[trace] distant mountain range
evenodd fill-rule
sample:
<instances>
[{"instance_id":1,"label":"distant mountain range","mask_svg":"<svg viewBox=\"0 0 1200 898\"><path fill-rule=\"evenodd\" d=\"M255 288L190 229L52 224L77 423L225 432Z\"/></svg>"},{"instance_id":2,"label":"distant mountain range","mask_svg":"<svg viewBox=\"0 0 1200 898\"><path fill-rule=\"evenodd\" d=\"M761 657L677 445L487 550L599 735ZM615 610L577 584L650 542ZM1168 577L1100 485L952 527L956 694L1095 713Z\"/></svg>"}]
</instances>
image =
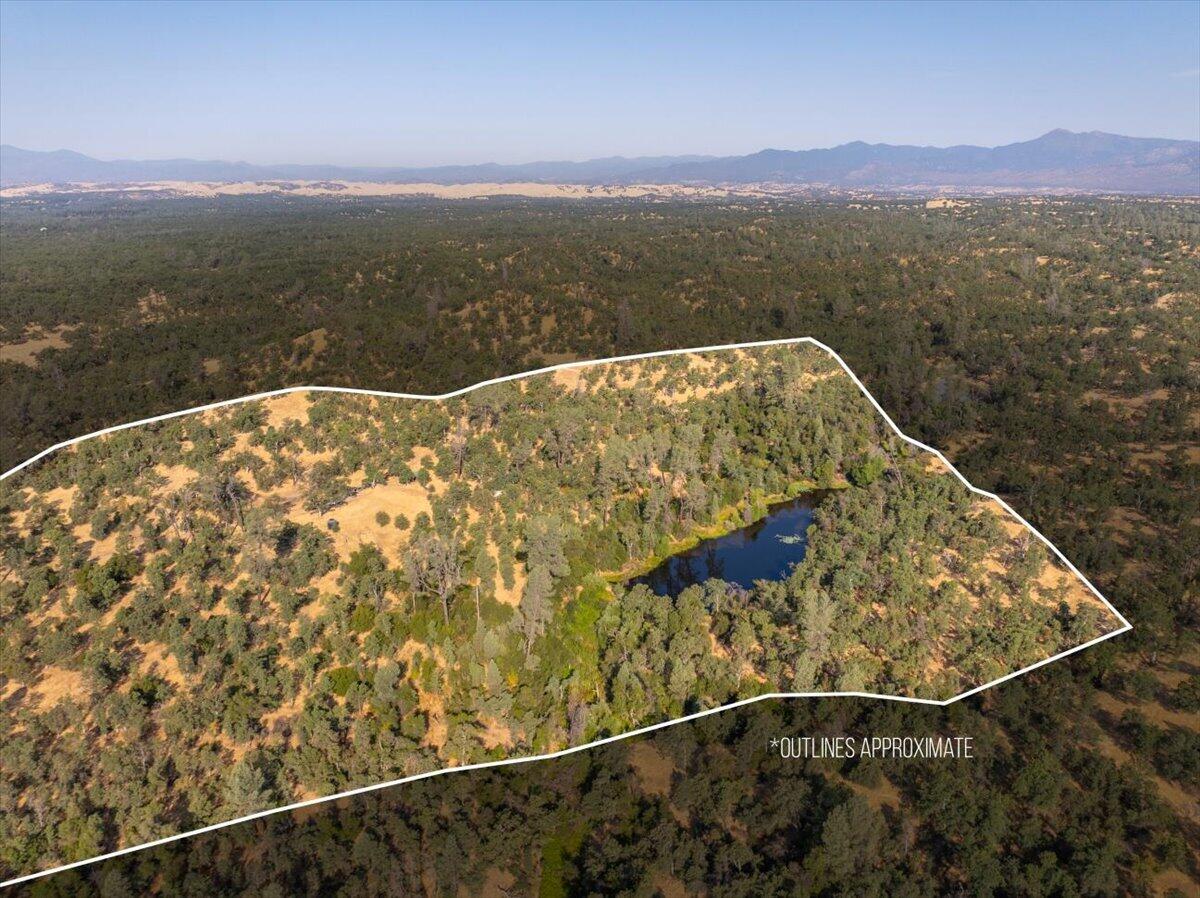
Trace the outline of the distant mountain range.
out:
<instances>
[{"instance_id":1,"label":"distant mountain range","mask_svg":"<svg viewBox=\"0 0 1200 898\"><path fill-rule=\"evenodd\" d=\"M188 159L103 161L68 150L44 152L26 150L6 144L0 146L0 182L5 186L35 183L190 181L214 181L231 182L269 180L323 181L328 180L450 184L454 183L540 181L555 183L615 183L645 171L654 171L669 165L702 163L715 158L703 156L640 157L612 157L579 162L557 161L504 165L494 163L423 168L385 167L353 167L297 164L259 165L242 162L206 161Z\"/></svg>"},{"instance_id":2,"label":"distant mountain range","mask_svg":"<svg viewBox=\"0 0 1200 898\"><path fill-rule=\"evenodd\" d=\"M104 161L66 150L41 152L0 145L0 186L43 183L190 181L360 181L439 184L536 182L586 184L629 184L634 183L736 185L769 183L888 190L906 188L1021 189L1200 195L1200 141L1125 137L1101 132L1078 133L1057 129L1033 140L991 148L965 145L942 148L854 142L831 148L793 151L769 149L745 156L612 157L579 162L538 162L516 165L490 164L415 168L314 165L262 165L186 159Z\"/></svg>"}]
</instances>

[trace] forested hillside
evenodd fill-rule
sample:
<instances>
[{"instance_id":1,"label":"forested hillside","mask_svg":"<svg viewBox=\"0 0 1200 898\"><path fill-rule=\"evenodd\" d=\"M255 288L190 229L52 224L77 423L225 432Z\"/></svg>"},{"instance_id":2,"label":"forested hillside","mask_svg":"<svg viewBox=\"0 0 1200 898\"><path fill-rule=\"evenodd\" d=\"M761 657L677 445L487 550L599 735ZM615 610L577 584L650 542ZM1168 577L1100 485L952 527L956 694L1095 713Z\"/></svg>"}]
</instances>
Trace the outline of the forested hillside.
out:
<instances>
[{"instance_id":1,"label":"forested hillside","mask_svg":"<svg viewBox=\"0 0 1200 898\"><path fill-rule=\"evenodd\" d=\"M902 864L922 893L1085 895L1195 893L1200 882L1196 628L1200 618L1200 372L1200 208L1189 202L1000 200L965 204L762 205L486 204L432 206L338 203L112 204L77 200L4 207L4 360L4 430L9 464L80 431L189 404L298 381L441 391L547 360L795 335L815 336L841 353L906 432L944 449L975 485L999 491L1072 559L1133 622L1134 631L940 713L993 745L985 765L914 767L882 813L894 841L862 862L881 875ZM704 797L722 817L724 796L746 795L755 809L777 799L788 809L769 837L742 840L726 827L678 829L629 787L629 815L577 842L539 837L508 865L528 882L559 881L586 891L630 894L687 865L687 893L796 893L793 866L813 842L798 837L792 822L829 815L828 793L812 784L776 779L742 792L733 783L765 774L756 763L699 766L715 751L678 766L670 790ZM516 793L543 808L545 789L560 788L559 768L537 765L506 794L463 772L456 793L478 795L482 811L465 823L474 839L518 831L506 809ZM452 848L402 855L422 870L440 871L437 892L455 894ZM928 711L868 706L863 714L886 714L889 731L922 730ZM340 829L367 865L386 824ZM829 837L869 845L877 824L856 813ZM456 806L430 785L429 832L444 834ZM811 888L815 894L856 894L858 867ZM181 854L145 868L182 888ZM626 781L627 763L598 766L590 782ZM300 851L296 883L318 892L311 860ZM364 868L328 868L333 882L363 883ZM49 890L78 888L74 872L44 881ZM826 714L826 700L788 713ZM671 848L653 865L645 850ZM572 871L587 862L591 881Z\"/></svg>"},{"instance_id":2,"label":"forested hillside","mask_svg":"<svg viewBox=\"0 0 1200 898\"><path fill-rule=\"evenodd\" d=\"M900 441L829 354L803 344L627 361L538 375L438 402L299 392L113 434L66 449L5 482L1 505L6 568L3 667L6 866L19 871L91 855L296 800L462 763L556 750L764 692L861 691L945 699L1119 628L1118 620L1031 533L994 503L974 496L931 455ZM622 582L691 539L759 519L773 502L819 487L833 491L817 508L806 558L787 579L740 588L715 578L666 598Z\"/></svg>"}]
</instances>

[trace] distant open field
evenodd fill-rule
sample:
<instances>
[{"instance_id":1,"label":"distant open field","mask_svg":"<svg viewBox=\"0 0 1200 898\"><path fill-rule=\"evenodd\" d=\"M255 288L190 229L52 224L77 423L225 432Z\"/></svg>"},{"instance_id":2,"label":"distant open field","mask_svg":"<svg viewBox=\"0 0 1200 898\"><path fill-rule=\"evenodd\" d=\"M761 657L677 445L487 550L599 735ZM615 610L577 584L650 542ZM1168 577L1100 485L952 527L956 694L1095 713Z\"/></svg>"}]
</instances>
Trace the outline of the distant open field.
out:
<instances>
[{"instance_id":1,"label":"distant open field","mask_svg":"<svg viewBox=\"0 0 1200 898\"><path fill-rule=\"evenodd\" d=\"M87 183L63 184L51 183L0 188L0 198L24 198L49 195L92 194L141 194L168 197L193 197L246 196L276 194L310 197L417 197L441 199L473 199L504 196L557 199L604 198L655 198L659 199L753 197L770 196L768 189L752 185L729 187L697 186L674 184L600 185L526 182L442 184L339 181L255 181L233 182L155 181L134 183Z\"/></svg>"}]
</instances>

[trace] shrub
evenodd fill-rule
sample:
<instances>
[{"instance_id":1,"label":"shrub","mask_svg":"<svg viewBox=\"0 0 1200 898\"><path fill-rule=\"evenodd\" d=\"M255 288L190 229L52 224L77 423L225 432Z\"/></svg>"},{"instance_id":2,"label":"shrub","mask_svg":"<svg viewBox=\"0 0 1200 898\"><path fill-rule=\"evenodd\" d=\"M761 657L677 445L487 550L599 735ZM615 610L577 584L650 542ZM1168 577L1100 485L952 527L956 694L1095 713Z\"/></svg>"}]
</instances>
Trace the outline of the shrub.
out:
<instances>
[{"instance_id":1,"label":"shrub","mask_svg":"<svg viewBox=\"0 0 1200 898\"><path fill-rule=\"evenodd\" d=\"M886 466L885 460L880 456L873 454L868 454L852 465L847 472L848 479L857 487L866 487L876 481L882 474Z\"/></svg>"},{"instance_id":2,"label":"shrub","mask_svg":"<svg viewBox=\"0 0 1200 898\"><path fill-rule=\"evenodd\" d=\"M356 670L352 667L344 666L335 668L327 674L331 689L337 696L345 696L349 690L358 680L358 676Z\"/></svg>"},{"instance_id":3,"label":"shrub","mask_svg":"<svg viewBox=\"0 0 1200 898\"><path fill-rule=\"evenodd\" d=\"M352 631L356 633L365 633L373 627L376 615L374 607L368 604L358 604L351 615L349 624Z\"/></svg>"}]
</instances>

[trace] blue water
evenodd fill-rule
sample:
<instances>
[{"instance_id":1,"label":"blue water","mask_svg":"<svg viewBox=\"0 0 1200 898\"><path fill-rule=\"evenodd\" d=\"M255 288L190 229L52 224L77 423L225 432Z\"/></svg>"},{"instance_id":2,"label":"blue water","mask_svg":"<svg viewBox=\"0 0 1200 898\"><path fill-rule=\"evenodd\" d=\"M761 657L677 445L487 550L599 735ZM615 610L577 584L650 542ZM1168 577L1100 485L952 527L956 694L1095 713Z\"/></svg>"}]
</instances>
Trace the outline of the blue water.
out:
<instances>
[{"instance_id":1,"label":"blue water","mask_svg":"<svg viewBox=\"0 0 1200 898\"><path fill-rule=\"evenodd\" d=\"M667 558L648 573L628 580L626 586L645 584L657 595L676 596L687 587L714 578L748 588L757 580L781 580L789 575L793 566L804 558L807 547L807 529L812 521L814 508L828 493L814 492L769 507L767 516L752 524L719 537L702 541L694 547Z\"/></svg>"}]
</instances>

